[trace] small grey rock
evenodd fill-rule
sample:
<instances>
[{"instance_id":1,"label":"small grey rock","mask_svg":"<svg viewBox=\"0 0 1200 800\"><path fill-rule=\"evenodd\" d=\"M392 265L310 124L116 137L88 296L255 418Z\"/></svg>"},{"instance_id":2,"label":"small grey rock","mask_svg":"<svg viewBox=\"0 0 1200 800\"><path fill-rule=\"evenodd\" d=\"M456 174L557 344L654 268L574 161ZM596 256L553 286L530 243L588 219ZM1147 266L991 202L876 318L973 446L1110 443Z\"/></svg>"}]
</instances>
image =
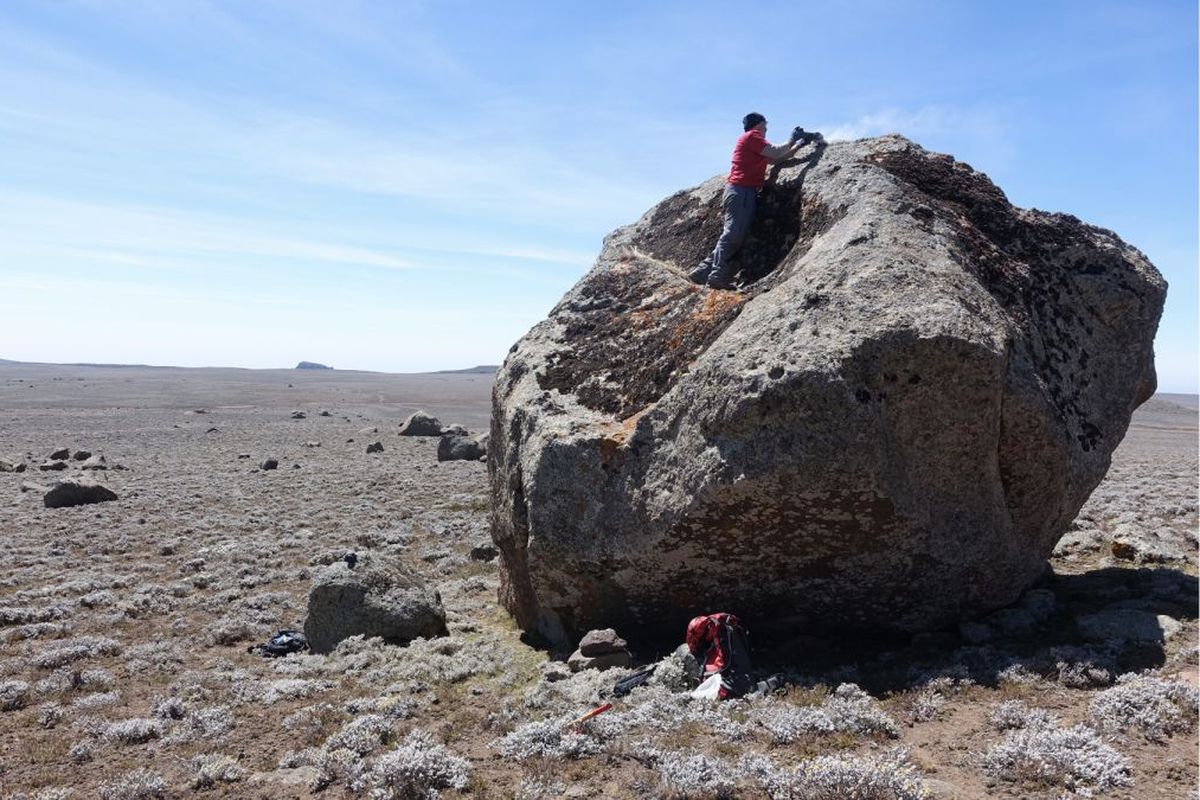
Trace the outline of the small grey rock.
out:
<instances>
[{"instance_id":1,"label":"small grey rock","mask_svg":"<svg viewBox=\"0 0 1200 800\"><path fill-rule=\"evenodd\" d=\"M73 459L76 461L85 461L92 456L92 452L85 450L77 450L73 455Z\"/></svg>"},{"instance_id":2,"label":"small grey rock","mask_svg":"<svg viewBox=\"0 0 1200 800\"><path fill-rule=\"evenodd\" d=\"M372 453L383 452L384 448L381 442L377 441L367 445L366 449L366 453L370 454Z\"/></svg>"},{"instance_id":3,"label":"small grey rock","mask_svg":"<svg viewBox=\"0 0 1200 800\"><path fill-rule=\"evenodd\" d=\"M95 454L88 458L80 467L82 470L95 471L100 471L107 470L108 466L106 458L101 454Z\"/></svg>"},{"instance_id":4,"label":"small grey rock","mask_svg":"<svg viewBox=\"0 0 1200 800\"><path fill-rule=\"evenodd\" d=\"M278 469L278 460L274 458L267 458L261 465L261 469L265 471Z\"/></svg>"},{"instance_id":5,"label":"small grey rock","mask_svg":"<svg viewBox=\"0 0 1200 800\"><path fill-rule=\"evenodd\" d=\"M70 468L66 461L59 460L57 461L50 461L39 465L39 470L44 471L62 471Z\"/></svg>"},{"instance_id":6,"label":"small grey rock","mask_svg":"<svg viewBox=\"0 0 1200 800\"><path fill-rule=\"evenodd\" d=\"M610 653L627 652L627 643L611 628L588 631L581 640L578 649L581 655L589 657L603 656Z\"/></svg>"},{"instance_id":7,"label":"small grey rock","mask_svg":"<svg viewBox=\"0 0 1200 800\"><path fill-rule=\"evenodd\" d=\"M48 457L52 460L67 460L70 456L70 452L68 448L61 448L53 451Z\"/></svg>"},{"instance_id":8,"label":"small grey rock","mask_svg":"<svg viewBox=\"0 0 1200 800\"><path fill-rule=\"evenodd\" d=\"M304 411L297 410L292 412L291 417L293 419L305 419L307 416Z\"/></svg>"},{"instance_id":9,"label":"small grey rock","mask_svg":"<svg viewBox=\"0 0 1200 800\"><path fill-rule=\"evenodd\" d=\"M632 664L632 658L628 652L614 652L592 657L584 656L577 649L568 659L568 665L572 672L579 672L587 669L604 670L612 668L629 668Z\"/></svg>"}]
</instances>

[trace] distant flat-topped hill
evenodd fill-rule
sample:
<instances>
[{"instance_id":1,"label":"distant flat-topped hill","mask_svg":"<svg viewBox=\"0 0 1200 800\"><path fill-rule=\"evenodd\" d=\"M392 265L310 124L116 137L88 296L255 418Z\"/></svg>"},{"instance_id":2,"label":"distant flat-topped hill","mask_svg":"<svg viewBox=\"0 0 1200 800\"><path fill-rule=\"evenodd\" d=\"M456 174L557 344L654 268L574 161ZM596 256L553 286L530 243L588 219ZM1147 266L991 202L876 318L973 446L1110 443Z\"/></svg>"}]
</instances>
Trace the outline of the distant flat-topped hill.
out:
<instances>
[{"instance_id":1,"label":"distant flat-topped hill","mask_svg":"<svg viewBox=\"0 0 1200 800\"><path fill-rule=\"evenodd\" d=\"M481 365L468 368L455 370L443 370L435 372L434 374L493 374L499 369L499 365Z\"/></svg>"},{"instance_id":2,"label":"distant flat-topped hill","mask_svg":"<svg viewBox=\"0 0 1200 800\"><path fill-rule=\"evenodd\" d=\"M295 368L298 370L331 370L334 368L329 366L315 362L304 361L300 361Z\"/></svg>"}]
</instances>

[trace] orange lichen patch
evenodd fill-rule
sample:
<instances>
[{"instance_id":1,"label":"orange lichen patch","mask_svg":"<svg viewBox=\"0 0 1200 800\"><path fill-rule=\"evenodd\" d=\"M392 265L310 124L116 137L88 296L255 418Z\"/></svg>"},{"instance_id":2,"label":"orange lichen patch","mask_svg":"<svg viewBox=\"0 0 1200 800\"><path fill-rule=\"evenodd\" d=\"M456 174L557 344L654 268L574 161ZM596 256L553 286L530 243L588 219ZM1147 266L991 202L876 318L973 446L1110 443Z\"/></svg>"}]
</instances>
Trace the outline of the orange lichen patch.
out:
<instances>
[{"instance_id":1,"label":"orange lichen patch","mask_svg":"<svg viewBox=\"0 0 1200 800\"><path fill-rule=\"evenodd\" d=\"M581 405L622 419L659 399L694 359L736 317L747 298L735 293L701 290L655 261L636 258L604 270L597 270L585 277L559 316L564 322L563 340L571 343L547 357L548 366L537 376L540 388L573 394Z\"/></svg>"},{"instance_id":2,"label":"orange lichen patch","mask_svg":"<svg viewBox=\"0 0 1200 800\"><path fill-rule=\"evenodd\" d=\"M602 464L607 465L612 461L620 448L624 446L630 436L636 428L638 421L654 406L647 406L636 413L618 422L610 423L598 441Z\"/></svg>"},{"instance_id":3,"label":"orange lichen patch","mask_svg":"<svg viewBox=\"0 0 1200 800\"><path fill-rule=\"evenodd\" d=\"M746 297L736 292L710 290L705 292L699 307L678 322L667 341L667 346L675 351L687 343L703 341L714 329L727 323L745 301Z\"/></svg>"}]
</instances>

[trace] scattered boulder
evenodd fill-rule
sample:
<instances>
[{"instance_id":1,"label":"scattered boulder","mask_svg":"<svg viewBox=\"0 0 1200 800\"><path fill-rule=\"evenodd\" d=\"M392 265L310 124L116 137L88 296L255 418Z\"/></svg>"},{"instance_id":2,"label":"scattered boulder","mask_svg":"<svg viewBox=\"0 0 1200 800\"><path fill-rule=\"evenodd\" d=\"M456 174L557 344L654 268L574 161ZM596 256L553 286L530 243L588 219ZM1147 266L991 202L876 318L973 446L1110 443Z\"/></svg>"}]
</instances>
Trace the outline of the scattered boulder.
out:
<instances>
[{"instance_id":1,"label":"scattered boulder","mask_svg":"<svg viewBox=\"0 0 1200 800\"><path fill-rule=\"evenodd\" d=\"M66 470L70 467L66 461L59 460L45 462L39 465L39 470L44 471L62 471Z\"/></svg>"},{"instance_id":2,"label":"scattered boulder","mask_svg":"<svg viewBox=\"0 0 1200 800\"><path fill-rule=\"evenodd\" d=\"M605 670L614 667L627 668L632 666L632 658L627 648L626 642L613 629L591 630L582 639L578 648L568 659L568 665L574 673L587 669Z\"/></svg>"},{"instance_id":3,"label":"scattered boulder","mask_svg":"<svg viewBox=\"0 0 1200 800\"><path fill-rule=\"evenodd\" d=\"M86 450L78 450L74 452L72 458L76 461L85 461L91 457L92 453Z\"/></svg>"},{"instance_id":4,"label":"scattered boulder","mask_svg":"<svg viewBox=\"0 0 1200 800\"><path fill-rule=\"evenodd\" d=\"M100 454L95 454L90 457L80 465L80 469L91 471L102 471L108 469L107 461L104 455Z\"/></svg>"},{"instance_id":5,"label":"scattered boulder","mask_svg":"<svg viewBox=\"0 0 1200 800\"><path fill-rule=\"evenodd\" d=\"M319 414L319 416L324 417L331 417L332 415L331 411L326 410L322 410Z\"/></svg>"},{"instance_id":6,"label":"scattered boulder","mask_svg":"<svg viewBox=\"0 0 1200 800\"><path fill-rule=\"evenodd\" d=\"M112 501L119 499L116 493L104 485L89 477L82 476L56 482L44 495L43 500L45 508L58 508Z\"/></svg>"},{"instance_id":7,"label":"scattered boulder","mask_svg":"<svg viewBox=\"0 0 1200 800\"><path fill-rule=\"evenodd\" d=\"M274 470L278 468L279 463L276 458L266 458L259 467L265 471Z\"/></svg>"},{"instance_id":8,"label":"scattered boulder","mask_svg":"<svg viewBox=\"0 0 1200 800\"><path fill-rule=\"evenodd\" d=\"M11 462L6 460L0 459L0 473L15 473L15 472L24 471L17 468L20 466L24 466L24 462Z\"/></svg>"},{"instance_id":9,"label":"scattered boulder","mask_svg":"<svg viewBox=\"0 0 1200 800\"><path fill-rule=\"evenodd\" d=\"M430 638L447 634L446 617L440 595L405 570L396 562L373 554L360 556L352 569L344 560L321 568L314 575L308 598L308 615L303 629L313 653L328 653L343 639L353 635L376 636L391 644L404 644L418 637Z\"/></svg>"},{"instance_id":10,"label":"scattered boulder","mask_svg":"<svg viewBox=\"0 0 1200 800\"><path fill-rule=\"evenodd\" d=\"M478 437L466 435L448 434L442 436L438 444L437 457L438 461L463 460L478 460L486 455L487 434Z\"/></svg>"},{"instance_id":11,"label":"scattered boulder","mask_svg":"<svg viewBox=\"0 0 1200 800\"><path fill-rule=\"evenodd\" d=\"M210 427L206 430L206 434L209 434L219 432L219 430L217 427L213 426L214 427Z\"/></svg>"},{"instance_id":12,"label":"scattered boulder","mask_svg":"<svg viewBox=\"0 0 1200 800\"><path fill-rule=\"evenodd\" d=\"M832 629L883 628L915 634L1011 605L1042 575L1045 560L1106 471L1136 407L1154 392L1153 340L1165 297L1165 281L1143 254L1110 232L1065 215L1015 208L985 174L893 135L818 147L780 168L737 262L743 293L700 289L685 277L712 247L720 232L723 175L665 199L635 223L609 234L593 269L509 353L495 380L488 468L493 497L493 537L501 552L501 599L522 628L564 643L590 628L630 624L679 631L699 607L733 608L758 623L804 616Z\"/></svg>"},{"instance_id":13,"label":"scattered boulder","mask_svg":"<svg viewBox=\"0 0 1200 800\"><path fill-rule=\"evenodd\" d=\"M306 419L307 415L304 411L298 410L292 412L291 417L293 419Z\"/></svg>"},{"instance_id":14,"label":"scattered boulder","mask_svg":"<svg viewBox=\"0 0 1200 800\"><path fill-rule=\"evenodd\" d=\"M67 460L70 456L70 450L67 448L61 448L53 451L49 456L49 460Z\"/></svg>"},{"instance_id":15,"label":"scattered boulder","mask_svg":"<svg viewBox=\"0 0 1200 800\"><path fill-rule=\"evenodd\" d=\"M308 441L304 443L304 447L311 448L317 448L321 447L321 442L317 441Z\"/></svg>"},{"instance_id":16,"label":"scattered boulder","mask_svg":"<svg viewBox=\"0 0 1200 800\"><path fill-rule=\"evenodd\" d=\"M375 453L384 451L384 447L381 442L377 441L367 445L366 450L367 454Z\"/></svg>"},{"instance_id":17,"label":"scattered boulder","mask_svg":"<svg viewBox=\"0 0 1200 800\"><path fill-rule=\"evenodd\" d=\"M469 558L474 561L489 562L494 560L500 553L490 542L476 545L469 551Z\"/></svg>"},{"instance_id":18,"label":"scattered boulder","mask_svg":"<svg viewBox=\"0 0 1200 800\"><path fill-rule=\"evenodd\" d=\"M238 459L248 459L252 457L253 456L249 453L239 453L237 456Z\"/></svg>"},{"instance_id":19,"label":"scattered boulder","mask_svg":"<svg viewBox=\"0 0 1200 800\"><path fill-rule=\"evenodd\" d=\"M470 432L465 426L457 423L443 427L441 433L444 436L448 435L469 436Z\"/></svg>"},{"instance_id":20,"label":"scattered boulder","mask_svg":"<svg viewBox=\"0 0 1200 800\"><path fill-rule=\"evenodd\" d=\"M419 410L408 417L400 424L399 435L404 436L440 436L442 431L442 425L437 419L423 410Z\"/></svg>"}]
</instances>

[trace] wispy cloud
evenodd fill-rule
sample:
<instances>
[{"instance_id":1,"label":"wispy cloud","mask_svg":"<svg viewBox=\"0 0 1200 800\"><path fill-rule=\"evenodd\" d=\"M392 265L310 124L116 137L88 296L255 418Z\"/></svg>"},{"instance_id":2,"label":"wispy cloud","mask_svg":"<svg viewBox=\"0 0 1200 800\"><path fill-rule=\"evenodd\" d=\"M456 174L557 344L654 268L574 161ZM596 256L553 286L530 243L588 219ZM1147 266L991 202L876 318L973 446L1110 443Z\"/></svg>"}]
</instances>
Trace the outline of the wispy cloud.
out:
<instances>
[{"instance_id":1,"label":"wispy cloud","mask_svg":"<svg viewBox=\"0 0 1200 800\"><path fill-rule=\"evenodd\" d=\"M835 123L827 128L826 138L832 141L850 140L889 133L899 133L928 147L953 149L958 153L987 164L992 170L1011 164L1017 155L1017 146L1011 121L1012 115L993 105L977 105L962 107L932 105L915 109L887 108L861 116L850 122Z\"/></svg>"}]
</instances>

